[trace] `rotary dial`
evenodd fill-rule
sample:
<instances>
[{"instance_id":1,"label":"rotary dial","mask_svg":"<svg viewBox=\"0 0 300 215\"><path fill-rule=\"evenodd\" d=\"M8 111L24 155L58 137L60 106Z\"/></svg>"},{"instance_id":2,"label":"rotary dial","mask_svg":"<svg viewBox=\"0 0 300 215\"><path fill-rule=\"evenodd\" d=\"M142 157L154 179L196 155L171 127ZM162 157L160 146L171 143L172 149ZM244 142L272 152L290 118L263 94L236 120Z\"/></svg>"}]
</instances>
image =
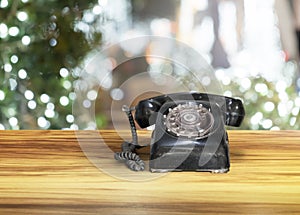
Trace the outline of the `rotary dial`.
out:
<instances>
[{"instance_id":1,"label":"rotary dial","mask_svg":"<svg viewBox=\"0 0 300 215\"><path fill-rule=\"evenodd\" d=\"M173 108L170 108L168 114L164 116L165 120L165 124L169 132L174 134L177 136L181 136L190 138L194 138L198 139L206 137L212 129L214 123L214 119L212 114L209 109L205 108L202 104L198 105L193 103L188 103L186 104L180 104Z\"/></svg>"}]
</instances>

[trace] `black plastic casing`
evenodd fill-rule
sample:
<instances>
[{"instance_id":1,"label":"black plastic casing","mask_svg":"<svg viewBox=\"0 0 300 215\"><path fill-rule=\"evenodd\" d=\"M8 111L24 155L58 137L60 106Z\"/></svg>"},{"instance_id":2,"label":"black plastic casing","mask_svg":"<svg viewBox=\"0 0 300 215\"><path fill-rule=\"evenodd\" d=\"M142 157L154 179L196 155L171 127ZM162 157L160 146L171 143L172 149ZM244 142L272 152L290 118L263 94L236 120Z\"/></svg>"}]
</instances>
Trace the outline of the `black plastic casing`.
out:
<instances>
[{"instance_id":1,"label":"black plastic casing","mask_svg":"<svg viewBox=\"0 0 300 215\"><path fill-rule=\"evenodd\" d=\"M236 126L240 125L244 117L245 112L241 101L237 99L209 94L195 93L185 93L181 94L176 94L164 95L141 101L136 107L135 119L141 127L147 127L155 123L155 128L152 134L150 152L150 161L149 165L150 171L155 172L182 171L206 171L218 173L224 173L229 171L230 165L228 139L227 133L225 129L225 125ZM198 105L201 104L211 111L214 118L214 123L208 135L200 138L194 138L179 136L169 132L165 124L165 116L169 113L169 108L173 108L179 104L185 104L190 102Z\"/></svg>"}]
</instances>

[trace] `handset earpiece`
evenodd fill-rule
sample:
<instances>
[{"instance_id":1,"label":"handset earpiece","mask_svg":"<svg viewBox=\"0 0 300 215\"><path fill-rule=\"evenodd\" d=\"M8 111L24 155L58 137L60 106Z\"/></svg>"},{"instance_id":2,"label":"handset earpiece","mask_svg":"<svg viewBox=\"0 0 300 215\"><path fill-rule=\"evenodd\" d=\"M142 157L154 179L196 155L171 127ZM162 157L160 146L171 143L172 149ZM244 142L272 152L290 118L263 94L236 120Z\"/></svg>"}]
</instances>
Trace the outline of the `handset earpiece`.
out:
<instances>
[{"instance_id":1,"label":"handset earpiece","mask_svg":"<svg viewBox=\"0 0 300 215\"><path fill-rule=\"evenodd\" d=\"M160 103L154 99L150 99L148 100L144 100L139 102L137 106L135 108L135 120L141 128L145 128L155 124L157 115L159 110L160 110L161 104L162 103Z\"/></svg>"},{"instance_id":2,"label":"handset earpiece","mask_svg":"<svg viewBox=\"0 0 300 215\"><path fill-rule=\"evenodd\" d=\"M239 127L244 119L245 113L244 107L241 100L228 97L226 97L226 101L225 122L226 125L231 126Z\"/></svg>"}]
</instances>

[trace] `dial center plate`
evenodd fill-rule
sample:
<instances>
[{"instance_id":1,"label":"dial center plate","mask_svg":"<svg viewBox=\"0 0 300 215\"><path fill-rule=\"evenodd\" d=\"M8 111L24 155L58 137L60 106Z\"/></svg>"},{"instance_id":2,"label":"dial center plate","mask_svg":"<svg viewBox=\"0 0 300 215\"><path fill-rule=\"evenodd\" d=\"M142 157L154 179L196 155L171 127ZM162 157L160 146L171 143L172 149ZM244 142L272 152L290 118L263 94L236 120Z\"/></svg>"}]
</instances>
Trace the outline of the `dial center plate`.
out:
<instances>
[{"instance_id":1,"label":"dial center plate","mask_svg":"<svg viewBox=\"0 0 300 215\"><path fill-rule=\"evenodd\" d=\"M174 134L177 136L182 136L190 138L194 138L198 139L206 137L212 129L214 122L214 118L212 114L209 109L205 108L202 104L199 105L191 103L185 104L180 104L173 108L170 108L168 113L165 117L165 124L169 132Z\"/></svg>"}]
</instances>

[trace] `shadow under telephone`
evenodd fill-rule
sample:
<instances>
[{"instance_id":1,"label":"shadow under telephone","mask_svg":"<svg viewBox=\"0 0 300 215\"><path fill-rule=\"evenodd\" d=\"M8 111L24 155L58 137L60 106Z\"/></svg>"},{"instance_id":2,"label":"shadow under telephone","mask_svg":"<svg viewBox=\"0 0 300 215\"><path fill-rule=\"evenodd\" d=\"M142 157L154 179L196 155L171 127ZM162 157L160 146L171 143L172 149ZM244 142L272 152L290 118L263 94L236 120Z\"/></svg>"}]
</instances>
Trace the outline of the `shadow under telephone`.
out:
<instances>
[{"instance_id":1,"label":"shadow under telephone","mask_svg":"<svg viewBox=\"0 0 300 215\"><path fill-rule=\"evenodd\" d=\"M135 171L141 171L145 169L145 165L136 152L139 148L144 147L138 144L138 139L136 131L135 122L142 128L145 128L155 124L155 128L152 133L150 148L150 155L149 168L151 172L186 171L205 171L217 173L223 173L228 172L230 168L228 138L225 126L233 126L238 127L242 123L245 113L242 101L238 99L217 95L202 93L173 93L175 94L162 95L140 101L135 107L131 108L123 105L123 110L127 115L130 123L132 135L132 142L124 142L122 145L122 152L115 153L115 160L124 161L128 168ZM134 119L131 111L135 111Z\"/></svg>"}]
</instances>

